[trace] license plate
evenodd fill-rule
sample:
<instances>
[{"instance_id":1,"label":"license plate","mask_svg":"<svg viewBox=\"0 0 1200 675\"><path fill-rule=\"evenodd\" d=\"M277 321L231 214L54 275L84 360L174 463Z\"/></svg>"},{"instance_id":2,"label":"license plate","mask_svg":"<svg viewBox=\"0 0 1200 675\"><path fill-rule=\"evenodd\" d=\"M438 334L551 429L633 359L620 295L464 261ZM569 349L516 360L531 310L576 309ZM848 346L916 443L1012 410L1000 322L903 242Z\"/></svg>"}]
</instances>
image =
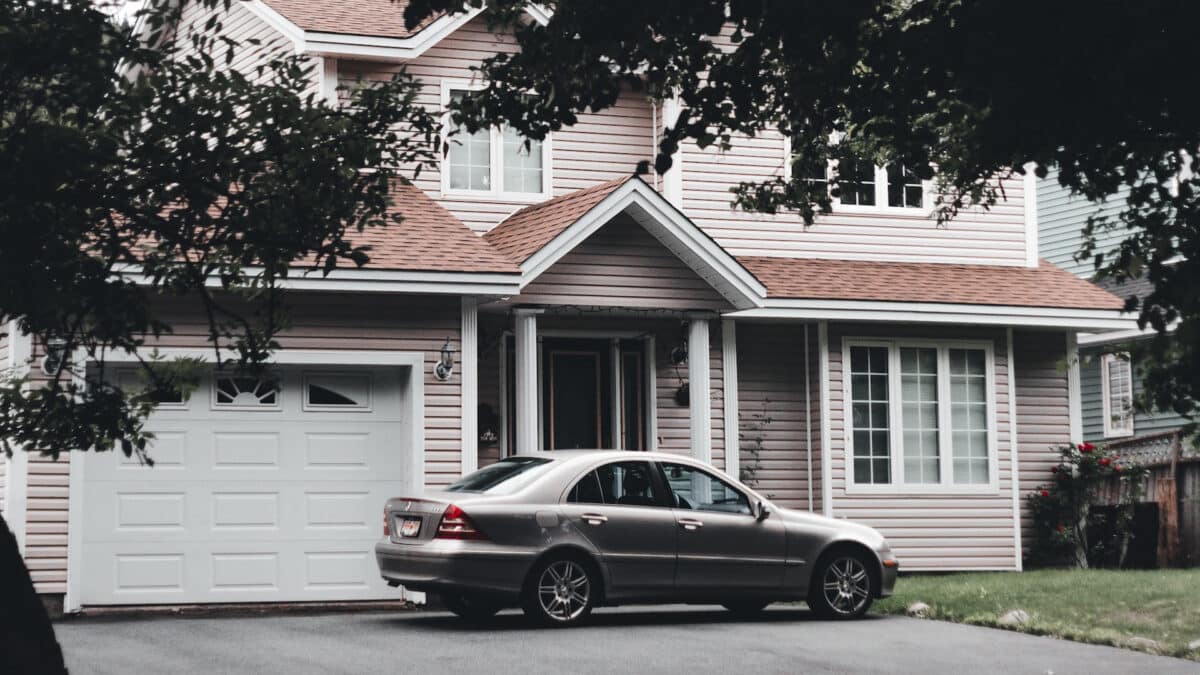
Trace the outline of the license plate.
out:
<instances>
[{"instance_id":1,"label":"license plate","mask_svg":"<svg viewBox=\"0 0 1200 675\"><path fill-rule=\"evenodd\" d=\"M400 533L402 537L417 537L420 531L421 521L419 518L405 518L402 522Z\"/></svg>"}]
</instances>

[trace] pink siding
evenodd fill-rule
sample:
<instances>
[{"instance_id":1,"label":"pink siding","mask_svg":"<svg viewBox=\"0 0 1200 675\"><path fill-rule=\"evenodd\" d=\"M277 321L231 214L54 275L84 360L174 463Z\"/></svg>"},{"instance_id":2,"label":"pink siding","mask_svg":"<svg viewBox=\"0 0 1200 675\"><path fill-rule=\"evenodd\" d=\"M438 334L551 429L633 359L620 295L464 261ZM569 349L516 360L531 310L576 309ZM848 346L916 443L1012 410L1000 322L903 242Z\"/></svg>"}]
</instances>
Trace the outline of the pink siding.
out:
<instances>
[{"instance_id":1,"label":"pink siding","mask_svg":"<svg viewBox=\"0 0 1200 675\"><path fill-rule=\"evenodd\" d=\"M965 328L954 330L900 326L858 325L830 325L830 355L831 485L834 516L859 521L877 528L887 537L906 569L1015 569L1018 562L1014 545L1014 517L1012 501L1011 452L1008 397L1007 350L1004 331ZM995 493L963 494L900 493L892 494L847 494L846 430L844 413L846 404L843 384L842 341L844 337L915 337L937 339L986 339L994 342L995 356L996 423L999 489Z\"/></svg>"},{"instance_id":2,"label":"pink siding","mask_svg":"<svg viewBox=\"0 0 1200 675\"><path fill-rule=\"evenodd\" d=\"M782 506L804 510L809 509L809 451L806 431L810 431L814 444L812 455L814 483L819 479L819 450L815 446L820 434L820 410L814 406L806 416L806 407L819 402L818 375L814 361L809 372L810 398L805 397L804 323L774 324L744 323L737 326L738 364L740 461L743 468L753 464L752 449L758 445L753 439L762 436L758 474L751 485ZM816 331L810 327L810 357L817 352ZM813 494L814 508L820 510L819 496Z\"/></svg>"},{"instance_id":3,"label":"pink siding","mask_svg":"<svg viewBox=\"0 0 1200 675\"><path fill-rule=\"evenodd\" d=\"M653 134L650 103L643 93L628 92L621 97L616 106L602 112L580 114L577 125L551 134L551 187L554 196L633 173L639 161L652 158ZM419 57L403 65L361 62L339 62L339 78L343 86L352 86L360 78L368 81L388 78L402 66L424 83L420 101L431 109L441 110L441 83L443 79L470 81L474 75L470 69L488 56L501 52L511 53L517 49L510 35L489 32L484 18L476 18ZM470 227L481 232L488 230L520 207L544 200L544 196L532 195L527 198L501 199L488 195L442 195L440 170L424 171L416 183Z\"/></svg>"},{"instance_id":4,"label":"pink siding","mask_svg":"<svg viewBox=\"0 0 1200 675\"><path fill-rule=\"evenodd\" d=\"M1023 544L1028 544L1031 523L1024 499L1035 487L1052 479L1050 468L1057 463L1058 455L1052 447L1070 442L1069 406L1067 376L1064 368L1066 355L1066 336L1060 332L1015 332L1014 337L1014 353L1017 400L1017 429L1022 518L1022 532Z\"/></svg>"},{"instance_id":5,"label":"pink siding","mask_svg":"<svg viewBox=\"0 0 1200 675\"><path fill-rule=\"evenodd\" d=\"M551 267L512 300L517 304L574 305L689 310L718 310L730 308L729 303L707 283L643 228L627 216L621 215L603 227Z\"/></svg>"}]
</instances>

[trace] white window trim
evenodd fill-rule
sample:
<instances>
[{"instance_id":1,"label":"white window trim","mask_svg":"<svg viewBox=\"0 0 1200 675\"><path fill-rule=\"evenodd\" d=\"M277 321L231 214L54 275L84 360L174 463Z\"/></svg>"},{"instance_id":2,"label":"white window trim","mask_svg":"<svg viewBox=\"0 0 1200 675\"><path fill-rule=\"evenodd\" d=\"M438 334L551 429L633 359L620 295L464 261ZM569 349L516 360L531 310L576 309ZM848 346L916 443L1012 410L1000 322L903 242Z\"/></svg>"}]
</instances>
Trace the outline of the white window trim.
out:
<instances>
[{"instance_id":1,"label":"white window trim","mask_svg":"<svg viewBox=\"0 0 1200 675\"><path fill-rule=\"evenodd\" d=\"M542 192L519 192L503 191L497 187L503 183L503 135L500 126L493 126L490 130L490 169L492 176L492 187L488 190L454 189L450 187L450 171L449 154L439 152L440 189L442 197L469 197L476 198L483 196L500 201L523 202L536 202L552 197L553 174L551 158L552 134L548 134L542 142ZM479 80L448 78L443 78L441 82L440 103L442 112L442 125L441 146L445 146L450 139L448 135L451 124L448 106L453 91L480 91L487 85Z\"/></svg>"},{"instance_id":2,"label":"white window trim","mask_svg":"<svg viewBox=\"0 0 1200 675\"><path fill-rule=\"evenodd\" d=\"M1105 438L1124 438L1133 436L1135 432L1135 418L1131 411L1129 417L1129 423L1127 428L1114 427L1112 405L1110 389L1111 390L1109 370L1111 364L1116 361L1122 360L1129 364L1129 389L1131 398L1133 391L1133 381L1132 364L1129 360L1130 356L1128 353L1107 353L1102 355L1101 362L1103 433Z\"/></svg>"},{"instance_id":3,"label":"white window trim","mask_svg":"<svg viewBox=\"0 0 1200 675\"><path fill-rule=\"evenodd\" d=\"M844 486L846 494L999 494L998 439L997 432L995 342L982 340L954 340L843 338L842 349L844 468ZM853 421L852 417L850 347L887 347L889 356L888 394L889 398L889 449L893 482L886 484L855 483L853 468ZM902 420L901 387L899 349L908 347L938 348L938 365L940 484L905 483L903 472L903 432L896 422ZM953 451L950 424L948 361L948 349L982 349L985 353L985 371L988 383L986 390L989 474L989 483L959 484L953 482Z\"/></svg>"},{"instance_id":4,"label":"white window trim","mask_svg":"<svg viewBox=\"0 0 1200 675\"><path fill-rule=\"evenodd\" d=\"M888 197L887 190L888 184L886 166L875 165L875 205L842 204L839 197L832 197L831 214L881 214L922 218L930 218L933 214L935 203L933 192L934 182L930 180L922 180L922 207L893 207L887 205ZM792 179L792 151L790 139L785 137L783 143L784 157L782 174L785 180ZM833 172L837 166L838 159L829 159L826 164L825 181L831 180Z\"/></svg>"}]
</instances>

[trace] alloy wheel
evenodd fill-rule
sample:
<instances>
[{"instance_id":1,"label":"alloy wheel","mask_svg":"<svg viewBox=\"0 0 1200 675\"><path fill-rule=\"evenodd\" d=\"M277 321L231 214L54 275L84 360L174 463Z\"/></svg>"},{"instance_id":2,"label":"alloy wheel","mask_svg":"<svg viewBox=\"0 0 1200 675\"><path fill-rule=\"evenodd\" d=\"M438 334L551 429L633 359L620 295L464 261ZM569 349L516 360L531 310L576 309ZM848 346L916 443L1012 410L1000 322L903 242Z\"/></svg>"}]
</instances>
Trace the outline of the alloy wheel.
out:
<instances>
[{"instance_id":1,"label":"alloy wheel","mask_svg":"<svg viewBox=\"0 0 1200 675\"><path fill-rule=\"evenodd\" d=\"M843 557L835 560L827 567L823 582L823 595L830 609L837 614L844 616L853 616L871 599L871 586L870 575L862 562L854 557Z\"/></svg>"},{"instance_id":2,"label":"alloy wheel","mask_svg":"<svg viewBox=\"0 0 1200 675\"><path fill-rule=\"evenodd\" d=\"M570 622L577 618L589 608L592 589L589 577L583 566L573 560L559 560L546 567L538 579L537 594L539 605L546 617L558 622Z\"/></svg>"}]
</instances>

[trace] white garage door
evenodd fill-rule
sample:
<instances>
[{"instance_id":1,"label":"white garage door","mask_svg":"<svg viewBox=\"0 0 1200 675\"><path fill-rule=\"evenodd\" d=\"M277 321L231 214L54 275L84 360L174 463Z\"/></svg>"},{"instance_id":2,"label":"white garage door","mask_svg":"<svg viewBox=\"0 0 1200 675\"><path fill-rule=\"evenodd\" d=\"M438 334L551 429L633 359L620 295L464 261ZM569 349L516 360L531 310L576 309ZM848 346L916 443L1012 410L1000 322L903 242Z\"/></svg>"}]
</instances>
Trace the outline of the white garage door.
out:
<instances>
[{"instance_id":1,"label":"white garage door","mask_svg":"<svg viewBox=\"0 0 1200 675\"><path fill-rule=\"evenodd\" d=\"M382 507L387 498L405 490L410 451L406 402L407 369L286 368L261 381L218 376L205 382L185 403L163 403L147 425L158 436L150 453L155 466L146 467L117 453L90 454L84 477L82 584L82 604L117 604L361 600L400 597L380 580L372 549L381 534Z\"/></svg>"}]
</instances>

